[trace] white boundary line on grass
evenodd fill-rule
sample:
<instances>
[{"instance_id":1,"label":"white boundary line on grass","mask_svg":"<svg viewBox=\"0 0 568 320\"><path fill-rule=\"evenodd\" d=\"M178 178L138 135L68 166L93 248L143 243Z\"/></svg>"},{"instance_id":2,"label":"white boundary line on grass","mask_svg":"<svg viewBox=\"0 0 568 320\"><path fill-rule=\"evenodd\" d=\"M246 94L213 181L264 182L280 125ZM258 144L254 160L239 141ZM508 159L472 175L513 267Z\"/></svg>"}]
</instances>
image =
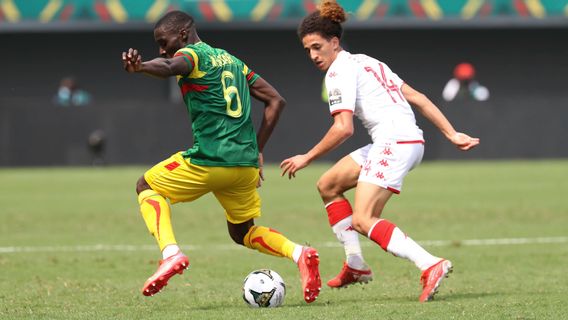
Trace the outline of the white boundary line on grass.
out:
<instances>
[{"instance_id":1,"label":"white boundary line on grass","mask_svg":"<svg viewBox=\"0 0 568 320\"><path fill-rule=\"evenodd\" d=\"M111 251L150 251L157 250L157 246L153 245L108 245L98 244L95 245L57 246L16 246L0 247L0 254L5 253L34 253L57 252L88 252ZM417 241L422 245L427 247L464 246L480 246L503 245L542 244L567 243L568 237L540 237L536 238L512 238L490 239L452 240L433 240ZM203 250L236 250L243 247L233 244L220 244L218 245L192 245L180 246L184 250L192 251ZM323 242L325 243L313 244L315 248L328 247L342 247L338 242ZM363 242L361 246L372 246L373 244L369 242Z\"/></svg>"}]
</instances>

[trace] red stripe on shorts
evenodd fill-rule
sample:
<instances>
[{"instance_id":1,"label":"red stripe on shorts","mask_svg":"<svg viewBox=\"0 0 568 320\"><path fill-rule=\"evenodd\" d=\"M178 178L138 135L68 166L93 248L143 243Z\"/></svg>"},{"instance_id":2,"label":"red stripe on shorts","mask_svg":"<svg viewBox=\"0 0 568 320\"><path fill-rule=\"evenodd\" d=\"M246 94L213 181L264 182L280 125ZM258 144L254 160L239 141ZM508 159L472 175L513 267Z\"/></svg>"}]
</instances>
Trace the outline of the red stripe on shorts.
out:
<instances>
[{"instance_id":1,"label":"red stripe on shorts","mask_svg":"<svg viewBox=\"0 0 568 320\"><path fill-rule=\"evenodd\" d=\"M397 141L397 144L423 144L426 142L423 140L412 140L408 141Z\"/></svg>"},{"instance_id":2,"label":"red stripe on shorts","mask_svg":"<svg viewBox=\"0 0 568 320\"><path fill-rule=\"evenodd\" d=\"M176 161L174 161L170 163L165 166L165 168L169 170L170 171L172 171L181 165Z\"/></svg>"},{"instance_id":3,"label":"red stripe on shorts","mask_svg":"<svg viewBox=\"0 0 568 320\"><path fill-rule=\"evenodd\" d=\"M396 194L400 194L400 191L391 187L387 187L387 191L388 190Z\"/></svg>"}]
</instances>

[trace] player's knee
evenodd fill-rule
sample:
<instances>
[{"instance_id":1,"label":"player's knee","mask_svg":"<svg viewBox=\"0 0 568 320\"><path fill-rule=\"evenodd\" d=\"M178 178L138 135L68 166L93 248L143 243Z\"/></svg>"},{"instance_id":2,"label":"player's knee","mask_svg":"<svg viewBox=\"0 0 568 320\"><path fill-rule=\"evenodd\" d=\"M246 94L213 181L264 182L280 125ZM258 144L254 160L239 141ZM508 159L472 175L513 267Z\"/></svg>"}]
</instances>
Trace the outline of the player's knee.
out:
<instances>
[{"instance_id":1,"label":"player's knee","mask_svg":"<svg viewBox=\"0 0 568 320\"><path fill-rule=\"evenodd\" d=\"M336 191L334 185L334 184L331 179L329 179L324 175L318 180L316 186L319 193L322 198L331 198L335 196L336 196Z\"/></svg>"},{"instance_id":2,"label":"player's knee","mask_svg":"<svg viewBox=\"0 0 568 320\"><path fill-rule=\"evenodd\" d=\"M144 177L145 176L143 176L139 178L136 184L136 190L137 194L139 194L143 191L147 189L150 189L150 187L146 181Z\"/></svg>"},{"instance_id":3,"label":"player's knee","mask_svg":"<svg viewBox=\"0 0 568 320\"><path fill-rule=\"evenodd\" d=\"M239 232L231 232L230 235L231 239L237 244L242 245L244 245L244 239L246 234L247 233L243 234Z\"/></svg>"},{"instance_id":4,"label":"player's knee","mask_svg":"<svg viewBox=\"0 0 568 320\"><path fill-rule=\"evenodd\" d=\"M239 224L233 224L229 223L229 229L228 227L229 234L231 238L235 243L240 245L244 245L244 239L247 234L252 226L252 224L250 221L245 223Z\"/></svg>"},{"instance_id":5,"label":"player's knee","mask_svg":"<svg viewBox=\"0 0 568 320\"><path fill-rule=\"evenodd\" d=\"M366 219L354 214L352 217L352 226L355 230L361 234L366 236L368 231L366 227L367 223Z\"/></svg>"}]
</instances>

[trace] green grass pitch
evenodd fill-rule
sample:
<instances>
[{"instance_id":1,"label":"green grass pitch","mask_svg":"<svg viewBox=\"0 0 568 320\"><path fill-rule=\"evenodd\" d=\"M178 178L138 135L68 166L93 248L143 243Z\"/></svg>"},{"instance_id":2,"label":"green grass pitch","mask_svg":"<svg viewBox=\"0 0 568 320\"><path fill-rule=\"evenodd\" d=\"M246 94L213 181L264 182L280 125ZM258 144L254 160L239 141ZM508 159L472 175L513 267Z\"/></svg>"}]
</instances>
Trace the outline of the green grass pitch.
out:
<instances>
[{"instance_id":1,"label":"green grass pitch","mask_svg":"<svg viewBox=\"0 0 568 320\"><path fill-rule=\"evenodd\" d=\"M184 275L173 277L163 292L152 298L143 297L139 291L146 278L154 272L160 255L139 214L134 188L145 167L76 168L36 168L0 169L0 319L566 319L568 310L568 161L553 161L494 161L426 162L408 176L401 195L393 197L383 215L434 254L452 259L455 272L443 283L435 300L426 304L418 304L420 272L409 262L392 256L361 237L365 258L375 271L375 280L367 285L334 291L324 286L317 302L308 305L303 302L296 266L288 260L264 255L233 244L227 234L223 211L211 195L197 201L173 206L174 227L178 241L190 258L191 267ZM314 245L320 252L322 277L324 282L337 273L342 265L343 249L337 246L315 188L316 179L330 164L315 164L299 172L295 180L282 179L276 166L266 167L266 181L260 191L263 198L263 215L256 223L277 229L294 241ZM274 269L284 277L287 287L287 296L282 307L274 309L250 309L241 299L241 283L248 272L260 268ZM465 240L514 239L528 243L520 244L492 244ZM540 242L536 238L553 238Z\"/></svg>"}]
</instances>

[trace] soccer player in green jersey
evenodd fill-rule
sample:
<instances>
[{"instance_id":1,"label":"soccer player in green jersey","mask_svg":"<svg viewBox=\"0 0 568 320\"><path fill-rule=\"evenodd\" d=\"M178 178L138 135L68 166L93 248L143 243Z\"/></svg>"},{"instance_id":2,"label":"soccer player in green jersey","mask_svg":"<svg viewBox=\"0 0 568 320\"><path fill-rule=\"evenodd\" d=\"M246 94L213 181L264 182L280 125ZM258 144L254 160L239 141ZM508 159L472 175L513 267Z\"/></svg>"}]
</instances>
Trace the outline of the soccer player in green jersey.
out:
<instances>
[{"instance_id":1,"label":"soccer player in green jersey","mask_svg":"<svg viewBox=\"0 0 568 320\"><path fill-rule=\"evenodd\" d=\"M191 118L194 144L190 149L175 154L151 168L138 180L136 189L142 215L151 234L157 239L163 258L157 270L144 284L141 292L148 297L158 293L176 273L181 274L189 265L189 260L181 251L174 237L167 198L172 203L192 201L211 191L225 210L229 234L236 243L269 255L286 257L297 263L301 274L304 298L309 304L317 298L321 285L318 254L315 249L298 245L271 228L254 225L254 218L260 217L260 198L256 189L262 178L262 151L269 138L285 104L284 100L270 84L247 67L243 62L222 49L214 48L199 39L193 17L179 11L172 11L163 16L155 25L154 38L160 48L160 58L144 61L138 51L132 48L122 54L123 67L129 73L142 73L163 78L175 75ZM264 118L256 134L251 117L251 95L265 104Z\"/></svg>"}]
</instances>

